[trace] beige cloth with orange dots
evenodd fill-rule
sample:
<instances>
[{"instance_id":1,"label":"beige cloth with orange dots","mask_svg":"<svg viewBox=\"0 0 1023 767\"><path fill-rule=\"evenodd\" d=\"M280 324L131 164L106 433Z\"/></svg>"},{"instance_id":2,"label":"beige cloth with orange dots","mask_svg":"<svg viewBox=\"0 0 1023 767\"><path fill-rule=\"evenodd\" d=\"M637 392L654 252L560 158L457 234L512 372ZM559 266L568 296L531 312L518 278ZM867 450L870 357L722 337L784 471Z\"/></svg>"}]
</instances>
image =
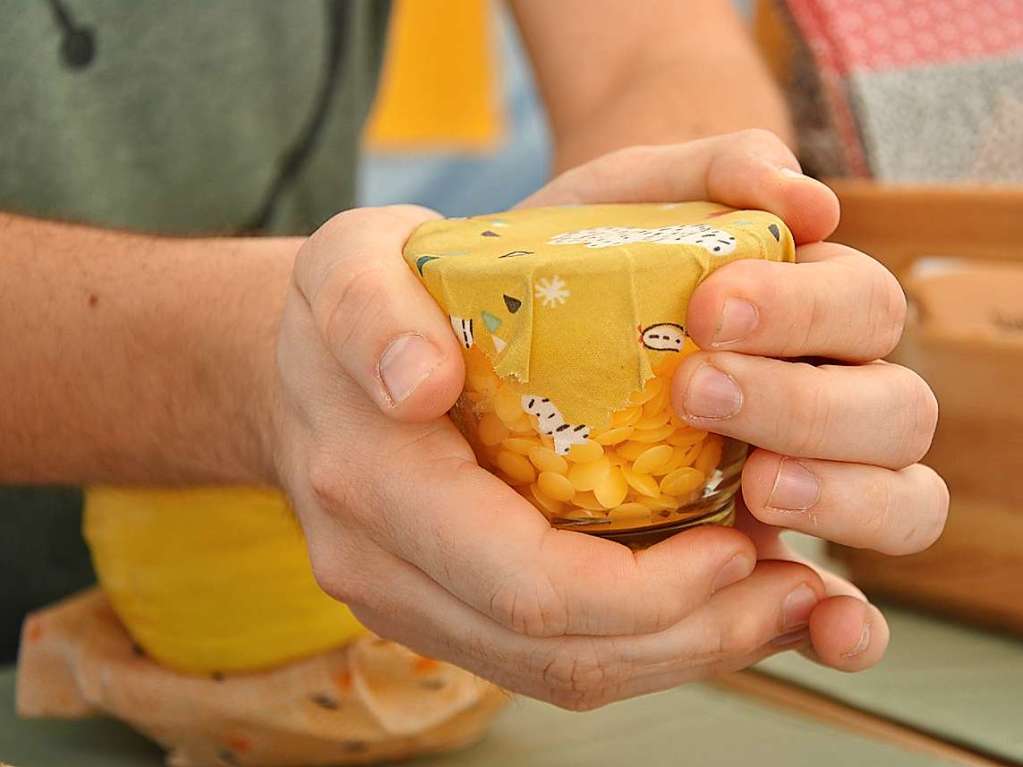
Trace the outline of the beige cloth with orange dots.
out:
<instances>
[{"instance_id":1,"label":"beige cloth with orange dots","mask_svg":"<svg viewBox=\"0 0 1023 767\"><path fill-rule=\"evenodd\" d=\"M763 211L734 210L710 202L577 206L516 210L488 216L428 222L417 230L406 245L404 256L449 317L463 347L481 349L500 378L516 382L523 397L536 397L534 416L556 419L579 432L608 426L613 412L622 408L654 375L654 367L683 348L688 300L698 283L715 269L739 258L794 261L794 242L782 220Z\"/></svg>"},{"instance_id":2,"label":"beige cloth with orange dots","mask_svg":"<svg viewBox=\"0 0 1023 767\"><path fill-rule=\"evenodd\" d=\"M157 741L167 752L167 763L176 767L262 765L266 766L352 764L392 760L463 746L478 739L507 698L497 688L456 667L418 656L397 644L362 635L343 647L263 672L239 675L189 676L169 671L149 659L134 645L100 591L94 588L34 614L25 622L18 676L17 707L20 716L74 718L103 713L112 715Z\"/></svg>"}]
</instances>

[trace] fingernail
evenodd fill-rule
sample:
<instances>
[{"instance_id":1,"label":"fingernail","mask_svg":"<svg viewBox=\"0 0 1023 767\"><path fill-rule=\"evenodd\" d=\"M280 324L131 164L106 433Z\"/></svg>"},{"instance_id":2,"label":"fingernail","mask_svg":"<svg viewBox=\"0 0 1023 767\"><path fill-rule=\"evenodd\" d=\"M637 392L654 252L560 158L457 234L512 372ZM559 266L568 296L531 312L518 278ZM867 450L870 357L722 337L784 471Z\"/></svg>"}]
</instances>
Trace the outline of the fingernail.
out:
<instances>
[{"instance_id":1,"label":"fingernail","mask_svg":"<svg viewBox=\"0 0 1023 767\"><path fill-rule=\"evenodd\" d=\"M441 361L441 355L433 344L419 334L410 333L396 338L390 343L381 356L378 366L378 375L392 404L399 403L408 397L437 367Z\"/></svg>"},{"instance_id":2,"label":"fingernail","mask_svg":"<svg viewBox=\"0 0 1023 767\"><path fill-rule=\"evenodd\" d=\"M807 640L809 636L809 632L807 628L802 628L794 631L785 633L778 636L771 640L771 644L777 646L783 646L793 644L801 643Z\"/></svg>"},{"instance_id":3,"label":"fingernail","mask_svg":"<svg viewBox=\"0 0 1023 767\"><path fill-rule=\"evenodd\" d=\"M790 632L807 624L811 611L819 600L816 594L807 584L801 584L786 597L782 606L782 632Z\"/></svg>"},{"instance_id":4,"label":"fingernail","mask_svg":"<svg viewBox=\"0 0 1023 767\"><path fill-rule=\"evenodd\" d=\"M820 487L818 479L811 471L801 464L791 459L783 458L780 463L773 487L766 504L772 508L786 510L806 510L811 508L819 501Z\"/></svg>"},{"instance_id":5,"label":"fingernail","mask_svg":"<svg viewBox=\"0 0 1023 767\"><path fill-rule=\"evenodd\" d=\"M800 179L804 179L809 178L801 172L787 167L782 167L784 168L780 168L780 174L791 178Z\"/></svg>"},{"instance_id":6,"label":"fingernail","mask_svg":"<svg viewBox=\"0 0 1023 767\"><path fill-rule=\"evenodd\" d=\"M711 345L719 346L737 342L749 335L757 326L759 318L758 310L753 304L745 300L736 298L727 298L723 304L720 319Z\"/></svg>"},{"instance_id":7,"label":"fingernail","mask_svg":"<svg viewBox=\"0 0 1023 767\"><path fill-rule=\"evenodd\" d=\"M860 637L856 645L842 655L847 658L852 658L864 652L870 644L870 637L871 635L869 622L865 621L864 622Z\"/></svg>"},{"instance_id":8,"label":"fingernail","mask_svg":"<svg viewBox=\"0 0 1023 767\"><path fill-rule=\"evenodd\" d=\"M754 563L750 557L744 554L737 554L730 559L721 569L714 580L712 587L714 593L747 577L753 569Z\"/></svg>"},{"instance_id":9,"label":"fingernail","mask_svg":"<svg viewBox=\"0 0 1023 767\"><path fill-rule=\"evenodd\" d=\"M719 419L733 416L740 411L742 403L742 394L736 382L728 375L709 364L704 364L692 375L684 400L686 415L699 418Z\"/></svg>"}]
</instances>

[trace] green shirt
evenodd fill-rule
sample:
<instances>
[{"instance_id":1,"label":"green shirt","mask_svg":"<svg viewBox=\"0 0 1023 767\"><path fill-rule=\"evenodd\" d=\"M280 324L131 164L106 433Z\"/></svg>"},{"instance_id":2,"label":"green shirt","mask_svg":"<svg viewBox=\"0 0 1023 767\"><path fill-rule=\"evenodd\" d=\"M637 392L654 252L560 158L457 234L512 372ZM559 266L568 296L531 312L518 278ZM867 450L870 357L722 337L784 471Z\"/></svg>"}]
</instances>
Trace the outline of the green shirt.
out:
<instances>
[{"instance_id":1,"label":"green shirt","mask_svg":"<svg viewBox=\"0 0 1023 767\"><path fill-rule=\"evenodd\" d=\"M308 233L334 213L353 204L358 139L372 99L383 46L389 3L372 0L217 0L0 0L0 210L114 227L171 234ZM0 659L10 658L23 612L89 583L91 572L79 532L81 494L71 489L0 488Z\"/></svg>"}]
</instances>

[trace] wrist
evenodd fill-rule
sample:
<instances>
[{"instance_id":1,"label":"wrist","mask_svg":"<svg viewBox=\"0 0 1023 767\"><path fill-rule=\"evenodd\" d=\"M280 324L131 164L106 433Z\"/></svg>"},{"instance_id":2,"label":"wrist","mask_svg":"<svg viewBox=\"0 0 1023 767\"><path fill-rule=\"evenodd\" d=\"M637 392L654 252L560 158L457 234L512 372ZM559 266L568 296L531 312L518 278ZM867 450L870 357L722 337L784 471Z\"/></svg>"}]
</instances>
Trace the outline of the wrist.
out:
<instances>
[{"instance_id":1,"label":"wrist","mask_svg":"<svg viewBox=\"0 0 1023 767\"><path fill-rule=\"evenodd\" d=\"M227 377L228 382L222 394L224 410L235 413L237 417L228 419L230 449L239 481L266 486L279 486L276 457L280 417L276 348L279 325L290 282L294 258L304 238L253 238L238 240L237 293L240 320L234 328L224 328L224 339L217 358L224 360L230 373Z\"/></svg>"}]
</instances>

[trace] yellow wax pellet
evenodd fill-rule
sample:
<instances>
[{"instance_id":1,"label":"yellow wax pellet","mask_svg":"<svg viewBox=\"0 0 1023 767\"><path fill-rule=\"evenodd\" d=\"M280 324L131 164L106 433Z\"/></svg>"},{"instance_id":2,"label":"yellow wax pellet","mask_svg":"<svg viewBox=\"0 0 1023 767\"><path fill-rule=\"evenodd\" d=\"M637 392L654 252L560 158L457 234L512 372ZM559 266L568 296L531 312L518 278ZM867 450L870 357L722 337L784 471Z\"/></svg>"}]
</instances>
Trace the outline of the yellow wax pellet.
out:
<instances>
[{"instance_id":1,"label":"yellow wax pellet","mask_svg":"<svg viewBox=\"0 0 1023 767\"><path fill-rule=\"evenodd\" d=\"M536 434L536 430L533 425L529 417L523 413L517 418L510 422L506 422L506 425L513 434L520 435L532 435Z\"/></svg>"},{"instance_id":2,"label":"yellow wax pellet","mask_svg":"<svg viewBox=\"0 0 1023 767\"><path fill-rule=\"evenodd\" d=\"M535 447L539 447L540 443L538 438L532 438L526 437L515 436L504 439L500 444L503 448L519 454L528 456L531 450Z\"/></svg>"},{"instance_id":3,"label":"yellow wax pellet","mask_svg":"<svg viewBox=\"0 0 1023 767\"><path fill-rule=\"evenodd\" d=\"M539 488L537 484L531 484L529 488L531 495L531 500L543 511L548 518L559 515L563 507L561 502L550 497Z\"/></svg>"},{"instance_id":4,"label":"yellow wax pellet","mask_svg":"<svg viewBox=\"0 0 1023 767\"><path fill-rule=\"evenodd\" d=\"M603 456L604 452L601 445L591 440L585 442L572 445L568 452L567 456L569 460L578 463L589 463L597 460Z\"/></svg>"},{"instance_id":5,"label":"yellow wax pellet","mask_svg":"<svg viewBox=\"0 0 1023 767\"><path fill-rule=\"evenodd\" d=\"M637 392L630 396L630 402L635 405L641 405L647 402L659 394L664 388L664 383L662 379L655 377L648 380L641 391Z\"/></svg>"},{"instance_id":6,"label":"yellow wax pellet","mask_svg":"<svg viewBox=\"0 0 1023 767\"><path fill-rule=\"evenodd\" d=\"M661 409L650 415L645 415L634 424L634 430L650 430L657 429L669 423L670 414L667 410Z\"/></svg>"},{"instance_id":7,"label":"yellow wax pellet","mask_svg":"<svg viewBox=\"0 0 1023 767\"><path fill-rule=\"evenodd\" d=\"M686 448L673 447L673 453L671 458L665 464L651 472L655 475L664 475L683 467L689 466L693 463L701 448L701 444L697 443Z\"/></svg>"},{"instance_id":8,"label":"yellow wax pellet","mask_svg":"<svg viewBox=\"0 0 1023 767\"><path fill-rule=\"evenodd\" d=\"M712 434L707 437L703 444L702 449L692 466L702 472L709 477L713 471L721 461L723 446L723 439L718 435Z\"/></svg>"},{"instance_id":9,"label":"yellow wax pellet","mask_svg":"<svg viewBox=\"0 0 1023 767\"><path fill-rule=\"evenodd\" d=\"M666 423L665 425L655 429L645 430L636 430L631 437L631 441L646 443L652 443L661 442L674 432L674 428L670 424Z\"/></svg>"},{"instance_id":10,"label":"yellow wax pellet","mask_svg":"<svg viewBox=\"0 0 1023 767\"><path fill-rule=\"evenodd\" d=\"M679 502L677 499L666 495L659 495L655 496L637 496L636 501L648 507L654 511L673 511L678 508Z\"/></svg>"},{"instance_id":11,"label":"yellow wax pellet","mask_svg":"<svg viewBox=\"0 0 1023 767\"><path fill-rule=\"evenodd\" d=\"M616 445L627 440L634 430L632 426L622 426L613 428L603 432L596 436L592 436L591 439L601 445L607 446Z\"/></svg>"},{"instance_id":12,"label":"yellow wax pellet","mask_svg":"<svg viewBox=\"0 0 1023 767\"><path fill-rule=\"evenodd\" d=\"M660 492L658 483L654 478L647 474L640 474L627 467L623 467L622 471L628 485L641 495L646 496L659 496Z\"/></svg>"},{"instance_id":13,"label":"yellow wax pellet","mask_svg":"<svg viewBox=\"0 0 1023 767\"><path fill-rule=\"evenodd\" d=\"M499 443L495 445L487 446L483 446L483 452L485 457L489 460L490 464L494 464L497 456L501 451L503 449Z\"/></svg>"},{"instance_id":14,"label":"yellow wax pellet","mask_svg":"<svg viewBox=\"0 0 1023 767\"><path fill-rule=\"evenodd\" d=\"M542 472L551 472L561 474L566 474L569 467L568 462L561 456L557 455L554 449L541 445L530 448L529 455L529 459L536 468Z\"/></svg>"},{"instance_id":15,"label":"yellow wax pellet","mask_svg":"<svg viewBox=\"0 0 1023 767\"><path fill-rule=\"evenodd\" d=\"M685 496L702 487L705 481L706 475L700 470L690 467L682 467L666 475L660 482L660 489L664 494L677 496Z\"/></svg>"},{"instance_id":16,"label":"yellow wax pellet","mask_svg":"<svg viewBox=\"0 0 1023 767\"><path fill-rule=\"evenodd\" d=\"M501 450L498 454L495 462L497 466L506 476L511 484L525 484L532 483L536 478L536 473L530 461L523 456L507 450Z\"/></svg>"},{"instance_id":17,"label":"yellow wax pellet","mask_svg":"<svg viewBox=\"0 0 1023 767\"><path fill-rule=\"evenodd\" d=\"M571 466L567 475L569 480L577 490L586 491L594 490L611 468L610 462L603 454L598 460L586 463L576 463Z\"/></svg>"},{"instance_id":18,"label":"yellow wax pellet","mask_svg":"<svg viewBox=\"0 0 1023 767\"><path fill-rule=\"evenodd\" d=\"M575 492L575 488L566 476L562 474L553 472L541 472L536 483L537 488L548 497L557 501L564 502L571 501Z\"/></svg>"},{"instance_id":19,"label":"yellow wax pellet","mask_svg":"<svg viewBox=\"0 0 1023 767\"><path fill-rule=\"evenodd\" d=\"M615 452L622 457L629 461L634 461L643 453L650 448L650 445L642 443L630 441L619 445L615 448Z\"/></svg>"},{"instance_id":20,"label":"yellow wax pellet","mask_svg":"<svg viewBox=\"0 0 1023 767\"><path fill-rule=\"evenodd\" d=\"M494 397L494 412L504 423L511 424L525 414L521 406L520 396L507 386L500 389Z\"/></svg>"},{"instance_id":21,"label":"yellow wax pellet","mask_svg":"<svg viewBox=\"0 0 1023 767\"><path fill-rule=\"evenodd\" d=\"M594 495L601 505L608 509L616 507L623 503L628 492L628 485L621 469L617 467L611 467L593 490Z\"/></svg>"},{"instance_id":22,"label":"yellow wax pellet","mask_svg":"<svg viewBox=\"0 0 1023 767\"><path fill-rule=\"evenodd\" d=\"M679 354L672 353L667 355L655 368L655 373L659 376L670 379L674 374L684 358Z\"/></svg>"},{"instance_id":23,"label":"yellow wax pellet","mask_svg":"<svg viewBox=\"0 0 1023 767\"><path fill-rule=\"evenodd\" d=\"M662 382L662 386L660 387L660 391L643 405L643 415L647 417L666 410L669 403L670 393L669 387ZM666 415L670 416L670 413Z\"/></svg>"},{"instance_id":24,"label":"yellow wax pellet","mask_svg":"<svg viewBox=\"0 0 1023 767\"><path fill-rule=\"evenodd\" d=\"M658 445L649 448L636 458L631 469L636 473L641 474L648 474L671 459L673 452L673 448L668 445Z\"/></svg>"},{"instance_id":25,"label":"yellow wax pellet","mask_svg":"<svg viewBox=\"0 0 1023 767\"><path fill-rule=\"evenodd\" d=\"M483 371L471 371L467 372L467 388L471 391L479 394L488 399L494 396L498 390L499 380L492 372L485 370Z\"/></svg>"},{"instance_id":26,"label":"yellow wax pellet","mask_svg":"<svg viewBox=\"0 0 1023 767\"><path fill-rule=\"evenodd\" d=\"M637 405L618 411L612 415L611 425L614 427L629 426L634 424L642 415L642 407Z\"/></svg>"},{"instance_id":27,"label":"yellow wax pellet","mask_svg":"<svg viewBox=\"0 0 1023 767\"><path fill-rule=\"evenodd\" d=\"M572 503L577 506L590 511L603 513L607 511L604 508L596 498L593 492L589 491L581 491L575 493Z\"/></svg>"},{"instance_id":28,"label":"yellow wax pellet","mask_svg":"<svg viewBox=\"0 0 1023 767\"><path fill-rule=\"evenodd\" d=\"M626 523L631 523L650 522L651 509L641 503L633 502L629 502L621 505L609 511L608 515L611 522Z\"/></svg>"},{"instance_id":29,"label":"yellow wax pellet","mask_svg":"<svg viewBox=\"0 0 1023 767\"><path fill-rule=\"evenodd\" d=\"M688 428L678 428L665 440L669 444L684 448L696 443L703 441L707 436L707 432Z\"/></svg>"},{"instance_id":30,"label":"yellow wax pellet","mask_svg":"<svg viewBox=\"0 0 1023 767\"><path fill-rule=\"evenodd\" d=\"M478 435L481 442L487 446L492 446L500 444L503 440L509 436L509 431L497 416L492 413L486 413L481 417L478 427Z\"/></svg>"}]
</instances>

